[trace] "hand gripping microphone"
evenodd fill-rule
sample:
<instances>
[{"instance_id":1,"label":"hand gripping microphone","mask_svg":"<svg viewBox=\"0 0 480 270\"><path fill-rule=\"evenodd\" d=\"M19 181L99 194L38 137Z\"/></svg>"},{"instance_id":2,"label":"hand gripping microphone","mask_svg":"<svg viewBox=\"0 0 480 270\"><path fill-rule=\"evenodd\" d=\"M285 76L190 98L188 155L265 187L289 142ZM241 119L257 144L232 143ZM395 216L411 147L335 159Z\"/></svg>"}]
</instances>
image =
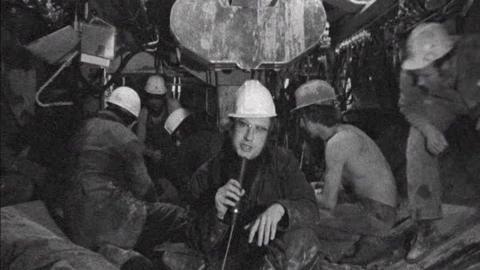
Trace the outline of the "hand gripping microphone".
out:
<instances>
[{"instance_id":1,"label":"hand gripping microphone","mask_svg":"<svg viewBox=\"0 0 480 270\"><path fill-rule=\"evenodd\" d=\"M231 222L231 226L229 235L226 249L225 254L223 260L221 269L224 270L225 268L228 255L232 239L235 226L238 217L239 211L239 207L240 201L238 201L233 209L233 213ZM243 184L246 166L247 160L246 158L242 158L241 165L240 174L238 180L242 189L243 185Z\"/></svg>"}]
</instances>

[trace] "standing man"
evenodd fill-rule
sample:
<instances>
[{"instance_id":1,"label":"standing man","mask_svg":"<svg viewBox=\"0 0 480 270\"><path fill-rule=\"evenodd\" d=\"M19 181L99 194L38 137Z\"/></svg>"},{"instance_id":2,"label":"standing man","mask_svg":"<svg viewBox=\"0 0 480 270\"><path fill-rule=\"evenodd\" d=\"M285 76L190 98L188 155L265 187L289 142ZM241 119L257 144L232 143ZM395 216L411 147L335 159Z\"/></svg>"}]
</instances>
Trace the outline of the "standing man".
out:
<instances>
[{"instance_id":1,"label":"standing man","mask_svg":"<svg viewBox=\"0 0 480 270\"><path fill-rule=\"evenodd\" d=\"M154 245L166 240L184 225L183 210L170 204L158 203L155 188L148 174L144 163L142 146L131 129L140 112L140 98L134 90L128 87L119 87L113 91L107 102L107 108L100 111L96 117L87 120L72 141L74 158L73 171L65 206L65 216L67 231L70 238L75 243L100 253L118 266L130 265L134 270L139 257L137 253L130 251L135 247L144 254L150 252Z\"/></svg>"},{"instance_id":2,"label":"standing man","mask_svg":"<svg viewBox=\"0 0 480 270\"><path fill-rule=\"evenodd\" d=\"M340 123L340 114L336 106L336 96L334 90L327 82L320 80L311 80L300 86L295 93L296 107L292 110L300 115L300 126L313 139L322 139L325 143L325 157L326 167L323 190L315 190L318 205L323 211L325 215L320 217L320 222L317 228L318 237L326 242L321 249L333 260L340 260L350 247L347 242L342 249L332 253L329 243L335 246L338 235L350 235L352 240L351 245L362 236L370 236L374 237L383 236L393 227L396 217L397 195L396 184L389 165L375 142L362 131L354 126ZM349 203L342 202L339 198L342 189L351 191Z\"/></svg>"},{"instance_id":3,"label":"standing man","mask_svg":"<svg viewBox=\"0 0 480 270\"><path fill-rule=\"evenodd\" d=\"M304 269L315 262L318 247L314 233L308 226L316 221L318 217L314 194L301 171L295 158L290 151L269 144L268 139L276 112L272 97L269 91L258 80L248 80L238 89L235 112L228 115L234 122L231 139L226 141L220 153L199 168L192 178L190 185L192 197L196 199L198 218L195 224L196 247L206 255L209 269L218 269L225 253L232 215L232 208L239 203L240 212L232 242L226 269ZM243 186L238 180L242 159L247 161Z\"/></svg>"},{"instance_id":4,"label":"standing man","mask_svg":"<svg viewBox=\"0 0 480 270\"><path fill-rule=\"evenodd\" d=\"M435 23L425 23L417 26L411 33L407 41L407 59L403 62L400 83L401 96L399 102L400 110L411 124L406 153L407 165L408 196L412 214L418 226L418 230L416 240L406 258L410 262L415 262L421 260L438 240L438 234L434 225L434 221L442 218L441 199L442 192L439 171L438 156L449 146L444 133L459 115L470 115L476 122L476 130L480 131L480 34L465 36L459 39L448 34L441 24Z\"/></svg>"},{"instance_id":5,"label":"standing man","mask_svg":"<svg viewBox=\"0 0 480 270\"><path fill-rule=\"evenodd\" d=\"M169 114L168 108L169 98L168 96L164 78L159 75L153 75L148 78L145 87L145 103L140 112L138 119L137 130L136 132L139 140L145 144L145 154L147 163L147 167L153 178L159 177L165 170L165 161L167 156L174 150L174 146L169 135L163 127Z\"/></svg>"},{"instance_id":6,"label":"standing man","mask_svg":"<svg viewBox=\"0 0 480 270\"><path fill-rule=\"evenodd\" d=\"M160 195L160 201L176 202L178 198L177 190L172 185L170 181L174 175L172 165L170 158L175 153L175 146L173 141L164 128L165 122L169 114L169 104L172 104L173 99L168 96L164 78L159 75L153 75L148 78L145 87L145 104L142 108L139 115L136 133L139 139L145 146L144 152L146 165L149 173Z\"/></svg>"}]
</instances>

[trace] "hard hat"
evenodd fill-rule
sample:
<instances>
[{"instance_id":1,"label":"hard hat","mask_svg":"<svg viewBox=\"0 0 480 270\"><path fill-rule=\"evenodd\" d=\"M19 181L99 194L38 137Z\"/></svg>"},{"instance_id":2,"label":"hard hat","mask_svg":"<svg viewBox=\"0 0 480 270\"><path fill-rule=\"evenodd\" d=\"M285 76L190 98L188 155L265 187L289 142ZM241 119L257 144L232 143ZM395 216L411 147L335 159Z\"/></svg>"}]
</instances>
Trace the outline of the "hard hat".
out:
<instances>
[{"instance_id":1,"label":"hard hat","mask_svg":"<svg viewBox=\"0 0 480 270\"><path fill-rule=\"evenodd\" d=\"M455 36L450 36L442 25L438 23L425 23L417 26L411 33L407 41L407 59L402 64L402 68L406 70L414 70L423 68L427 66L448 53L454 46L457 39Z\"/></svg>"},{"instance_id":2,"label":"hard hat","mask_svg":"<svg viewBox=\"0 0 480 270\"><path fill-rule=\"evenodd\" d=\"M167 93L167 89L165 85L165 82L163 77L159 75L153 75L148 78L148 79L145 86L145 91L150 94L157 95L163 95Z\"/></svg>"},{"instance_id":3,"label":"hard hat","mask_svg":"<svg viewBox=\"0 0 480 270\"><path fill-rule=\"evenodd\" d=\"M328 82L321 80L311 80L301 85L295 92L296 107L290 111L292 112L305 107L316 104L319 105L329 105L336 101L336 95L334 90L332 86Z\"/></svg>"},{"instance_id":4,"label":"hard hat","mask_svg":"<svg viewBox=\"0 0 480 270\"><path fill-rule=\"evenodd\" d=\"M227 116L237 118L254 118L273 117L277 116L275 107L272 96L268 89L263 86L258 80L248 80L243 83L243 85L238 89L237 93L234 113L231 113Z\"/></svg>"},{"instance_id":5,"label":"hard hat","mask_svg":"<svg viewBox=\"0 0 480 270\"><path fill-rule=\"evenodd\" d=\"M165 130L171 135L173 134L183 121L184 120L191 114L187 109L181 108L177 108L179 109L174 110L167 118L164 125Z\"/></svg>"},{"instance_id":6,"label":"hard hat","mask_svg":"<svg viewBox=\"0 0 480 270\"><path fill-rule=\"evenodd\" d=\"M136 91L129 87L122 86L115 89L107 100L108 103L114 104L132 113L135 117L139 116L141 104L140 98Z\"/></svg>"}]
</instances>

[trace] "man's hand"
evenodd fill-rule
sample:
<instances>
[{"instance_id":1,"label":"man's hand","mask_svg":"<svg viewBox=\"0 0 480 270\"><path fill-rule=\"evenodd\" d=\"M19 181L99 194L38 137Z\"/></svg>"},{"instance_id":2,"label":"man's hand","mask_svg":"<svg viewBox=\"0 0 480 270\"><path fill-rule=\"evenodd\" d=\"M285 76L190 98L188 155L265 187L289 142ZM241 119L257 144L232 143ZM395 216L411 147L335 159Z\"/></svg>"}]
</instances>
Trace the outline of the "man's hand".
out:
<instances>
[{"instance_id":1,"label":"man's hand","mask_svg":"<svg viewBox=\"0 0 480 270\"><path fill-rule=\"evenodd\" d=\"M161 150L146 149L144 152L147 157L151 158L153 162L157 163L161 161L163 155L162 154Z\"/></svg>"},{"instance_id":2,"label":"man's hand","mask_svg":"<svg viewBox=\"0 0 480 270\"><path fill-rule=\"evenodd\" d=\"M320 200L322 193L324 185L324 182L311 182L310 184L314 191L317 201L321 201Z\"/></svg>"},{"instance_id":3,"label":"man's hand","mask_svg":"<svg viewBox=\"0 0 480 270\"><path fill-rule=\"evenodd\" d=\"M240 183L234 179L230 179L226 184L218 189L215 196L215 204L217 212L217 217L223 220L229 206L233 208L236 204L245 193L245 190L241 188Z\"/></svg>"},{"instance_id":4,"label":"man's hand","mask_svg":"<svg viewBox=\"0 0 480 270\"><path fill-rule=\"evenodd\" d=\"M271 206L264 212L258 216L256 220L244 227L244 229L250 229L249 237L248 242L252 243L256 233L258 233L257 240L257 246L268 245L269 241L275 239L277 229L277 225L285 214L285 210L283 206L277 203Z\"/></svg>"},{"instance_id":5,"label":"man's hand","mask_svg":"<svg viewBox=\"0 0 480 270\"><path fill-rule=\"evenodd\" d=\"M152 153L151 158L152 158L154 162L159 163L157 162L161 162L163 156L161 150L154 150Z\"/></svg>"},{"instance_id":6,"label":"man's hand","mask_svg":"<svg viewBox=\"0 0 480 270\"><path fill-rule=\"evenodd\" d=\"M427 148L432 154L437 155L444 151L448 146L448 143L444 136L442 132L435 127L433 126L429 126L429 127L425 129L425 135L427 143Z\"/></svg>"}]
</instances>

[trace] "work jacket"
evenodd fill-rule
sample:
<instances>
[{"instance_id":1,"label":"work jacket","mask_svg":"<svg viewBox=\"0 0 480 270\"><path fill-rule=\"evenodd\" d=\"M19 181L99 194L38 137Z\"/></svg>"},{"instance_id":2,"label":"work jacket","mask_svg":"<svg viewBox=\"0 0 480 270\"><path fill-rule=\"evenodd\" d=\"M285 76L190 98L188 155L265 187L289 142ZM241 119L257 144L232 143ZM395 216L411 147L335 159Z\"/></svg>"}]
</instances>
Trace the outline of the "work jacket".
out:
<instances>
[{"instance_id":1,"label":"work jacket","mask_svg":"<svg viewBox=\"0 0 480 270\"><path fill-rule=\"evenodd\" d=\"M456 56L456 63L453 64L451 73L456 74L456 80L454 88L448 87L444 87L436 89L423 90L416 86L414 76L408 71L403 70L400 76L400 95L399 104L400 110L405 116L411 125L421 130L430 122L426 109L425 104L430 103L436 104L445 109L450 110L455 114L469 114L474 118L479 118L480 90L480 34L463 36L459 39L453 52Z\"/></svg>"},{"instance_id":2,"label":"work jacket","mask_svg":"<svg viewBox=\"0 0 480 270\"><path fill-rule=\"evenodd\" d=\"M153 185L144 163L142 147L135 134L121 122L117 115L109 111L100 111L97 117L88 119L72 142L75 162L66 202L65 213L68 227L73 241L89 248L98 248L100 243L108 243L127 248L133 247L145 222L146 214L146 206L144 200L146 193L152 190Z\"/></svg>"},{"instance_id":3,"label":"work jacket","mask_svg":"<svg viewBox=\"0 0 480 270\"><path fill-rule=\"evenodd\" d=\"M176 177L172 183L180 190L183 195L187 195L187 187L189 180L193 174L201 165L220 152L223 142L223 136L219 133L207 130L200 130L190 135L182 141L176 152L174 159L174 165ZM191 197L187 196L183 198L187 202L191 202Z\"/></svg>"},{"instance_id":4,"label":"work jacket","mask_svg":"<svg viewBox=\"0 0 480 270\"><path fill-rule=\"evenodd\" d=\"M139 115L136 133L142 143L143 142L146 149L152 151L160 150L162 156L161 161L156 161L148 157L145 158L147 167L150 175L153 181L157 181L161 177L169 179L173 177L173 173L170 173L174 168L170 157L175 154L175 145L169 133L165 130L164 125L168 114L167 107L159 117L158 121L154 121L152 115L147 107L143 107Z\"/></svg>"},{"instance_id":5,"label":"work jacket","mask_svg":"<svg viewBox=\"0 0 480 270\"><path fill-rule=\"evenodd\" d=\"M232 245L234 250L238 241L247 242L245 237L248 233L243 227L254 220L270 206L277 203L283 206L285 210L285 214L279 224L279 230L284 232L296 228L300 228L315 223L318 218L318 214L315 197L312 189L307 182L304 175L299 168L298 163L292 153L285 149L272 146L266 146L261 155L254 160L248 160L244 179L243 187L246 191L240 202L240 213L237 226L238 230ZM191 235L196 238L197 248L210 255L216 254L221 255L225 250L227 234L231 219L228 212L223 221L216 217L215 198L216 191L231 179L238 179L241 161L236 154L231 145L230 140L226 140L221 152L199 168L192 177L188 186L190 196L196 201L192 205L197 212L197 219L194 226L195 230Z\"/></svg>"}]
</instances>

